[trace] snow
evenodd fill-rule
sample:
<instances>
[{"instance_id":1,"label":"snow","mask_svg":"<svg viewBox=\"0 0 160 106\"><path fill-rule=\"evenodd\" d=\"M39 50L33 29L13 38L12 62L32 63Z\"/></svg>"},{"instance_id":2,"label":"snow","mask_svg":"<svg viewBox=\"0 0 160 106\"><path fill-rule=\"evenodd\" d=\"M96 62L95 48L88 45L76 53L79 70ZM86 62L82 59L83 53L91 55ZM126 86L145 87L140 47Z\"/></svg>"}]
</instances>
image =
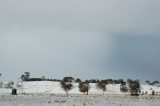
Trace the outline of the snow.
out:
<instances>
[{"instance_id":1,"label":"snow","mask_svg":"<svg viewBox=\"0 0 160 106\"><path fill-rule=\"evenodd\" d=\"M11 89L4 88L0 88L0 94L7 94L11 93Z\"/></svg>"},{"instance_id":2,"label":"snow","mask_svg":"<svg viewBox=\"0 0 160 106\"><path fill-rule=\"evenodd\" d=\"M52 94L65 94L65 92L61 87L60 83L59 82L49 81L32 81L30 82L20 82L18 83L22 86L18 88L17 89L18 93L25 93L29 94L31 93ZM109 94L121 94L120 91L120 84L111 84L107 85L107 91L104 93ZM101 94L104 92L100 89L97 89L96 84L97 83L90 83L90 87L89 94ZM73 88L69 91L67 92L70 94L83 94L83 93L79 91L79 86L78 88L79 84L77 83L73 83Z\"/></svg>"},{"instance_id":3,"label":"snow","mask_svg":"<svg viewBox=\"0 0 160 106\"><path fill-rule=\"evenodd\" d=\"M159 95L160 93L160 87L149 85L142 85L141 88L141 92L145 92L143 93L147 92L147 94L152 94L152 91L155 91L155 94L157 91Z\"/></svg>"},{"instance_id":4,"label":"snow","mask_svg":"<svg viewBox=\"0 0 160 106\"><path fill-rule=\"evenodd\" d=\"M120 84L111 84L107 85L108 90L107 88L108 95L109 94L122 94L120 91Z\"/></svg>"},{"instance_id":5,"label":"snow","mask_svg":"<svg viewBox=\"0 0 160 106\"><path fill-rule=\"evenodd\" d=\"M59 82L49 81L33 81L29 82L19 82L14 86L17 90L18 95L11 95L11 93L12 89L0 88L0 106L156 106L160 104L160 97L159 95L155 96L149 95L141 95L138 97L132 97L127 94L124 94L120 92L120 84L112 84L106 85L107 89L104 94L102 96L103 92L102 90L97 88L95 83L90 83L90 86L89 95L86 95L79 91L79 87L78 89L79 84L77 83L73 83L73 89L72 89L68 92L70 96L68 98L65 92L61 87L60 83ZM156 92L160 92L160 87L153 86L149 85L142 85L141 87L141 91L144 92L148 91L148 94L151 94L153 89ZM16 86L18 83L19 87ZM26 95L22 95L22 93L24 94Z\"/></svg>"},{"instance_id":6,"label":"snow","mask_svg":"<svg viewBox=\"0 0 160 106\"><path fill-rule=\"evenodd\" d=\"M57 94L61 94L65 93L63 89L62 89L60 84L59 82L47 81L33 81L29 82L20 82L18 83L22 86L17 88L18 93L30 93L28 94L33 93L41 93L48 94L52 93Z\"/></svg>"},{"instance_id":7,"label":"snow","mask_svg":"<svg viewBox=\"0 0 160 106\"><path fill-rule=\"evenodd\" d=\"M126 95L127 96L121 95L74 95L69 97L65 96L59 96L41 95L36 96L34 95L6 95L4 96L0 96L0 106L159 106L160 102L159 100L160 98L159 96L148 96L146 99L146 96L137 97L133 97Z\"/></svg>"},{"instance_id":8,"label":"snow","mask_svg":"<svg viewBox=\"0 0 160 106\"><path fill-rule=\"evenodd\" d=\"M60 82L50 81L30 81L28 82L16 82L18 83L13 86L17 89L17 93L20 94L24 93L27 94L66 94L64 90L61 87ZM110 84L106 86L107 90L104 93L105 94L123 94L120 91L120 84ZM141 92L145 93L147 90L147 94L152 94L152 92L153 90L159 94L160 94L160 87L148 85L141 85ZM97 88L96 85L96 83L90 83L90 87L89 94L103 94L102 90ZM83 93L79 91L79 86L78 88L79 84L77 83L73 83L73 88L69 91L67 92L70 94L83 94ZM10 94L12 90L11 89L1 88L0 89L0 94ZM18 85L19 85L19 87L15 86Z\"/></svg>"}]
</instances>

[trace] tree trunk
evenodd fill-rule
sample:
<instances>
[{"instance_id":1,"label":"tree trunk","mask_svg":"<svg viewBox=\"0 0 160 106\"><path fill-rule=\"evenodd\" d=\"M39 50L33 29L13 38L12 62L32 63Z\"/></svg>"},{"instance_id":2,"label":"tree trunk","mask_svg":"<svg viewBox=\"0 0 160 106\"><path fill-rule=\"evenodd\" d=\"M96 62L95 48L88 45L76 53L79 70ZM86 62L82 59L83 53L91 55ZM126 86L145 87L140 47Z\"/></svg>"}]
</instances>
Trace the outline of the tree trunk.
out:
<instances>
[{"instance_id":1,"label":"tree trunk","mask_svg":"<svg viewBox=\"0 0 160 106\"><path fill-rule=\"evenodd\" d=\"M88 96L88 91L87 94Z\"/></svg>"},{"instance_id":2,"label":"tree trunk","mask_svg":"<svg viewBox=\"0 0 160 106\"><path fill-rule=\"evenodd\" d=\"M69 95L67 91L65 91L67 95L68 97Z\"/></svg>"}]
</instances>

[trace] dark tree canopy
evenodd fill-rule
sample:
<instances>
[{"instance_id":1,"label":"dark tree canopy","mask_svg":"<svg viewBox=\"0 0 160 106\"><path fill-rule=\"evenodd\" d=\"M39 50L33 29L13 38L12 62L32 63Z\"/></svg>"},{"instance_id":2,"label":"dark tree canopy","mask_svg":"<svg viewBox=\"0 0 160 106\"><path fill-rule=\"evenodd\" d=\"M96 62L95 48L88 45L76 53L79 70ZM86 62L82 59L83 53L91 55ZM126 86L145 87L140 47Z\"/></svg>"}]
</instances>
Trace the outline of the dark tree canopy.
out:
<instances>
[{"instance_id":1,"label":"dark tree canopy","mask_svg":"<svg viewBox=\"0 0 160 106\"><path fill-rule=\"evenodd\" d=\"M28 79L24 76L26 75L21 75L21 79L22 81L26 81Z\"/></svg>"},{"instance_id":2,"label":"dark tree canopy","mask_svg":"<svg viewBox=\"0 0 160 106\"><path fill-rule=\"evenodd\" d=\"M21 80L24 81L28 81L30 77L30 72L24 72L23 76L22 74L21 76Z\"/></svg>"},{"instance_id":3,"label":"dark tree canopy","mask_svg":"<svg viewBox=\"0 0 160 106\"><path fill-rule=\"evenodd\" d=\"M103 90L103 95L105 90L106 92L106 85L108 84L108 80L102 80L98 82L96 86L98 86L96 87Z\"/></svg>"},{"instance_id":4,"label":"dark tree canopy","mask_svg":"<svg viewBox=\"0 0 160 106\"><path fill-rule=\"evenodd\" d=\"M156 80L152 82L148 80L146 80L146 83L150 85L154 85L159 83L160 82Z\"/></svg>"},{"instance_id":5,"label":"dark tree canopy","mask_svg":"<svg viewBox=\"0 0 160 106\"><path fill-rule=\"evenodd\" d=\"M90 88L90 87L89 83L85 82L80 82L79 85L79 91L84 93L87 92L87 96Z\"/></svg>"},{"instance_id":6,"label":"dark tree canopy","mask_svg":"<svg viewBox=\"0 0 160 106\"><path fill-rule=\"evenodd\" d=\"M124 93L128 92L128 88L124 85L121 85L120 90L123 94Z\"/></svg>"},{"instance_id":7,"label":"dark tree canopy","mask_svg":"<svg viewBox=\"0 0 160 106\"><path fill-rule=\"evenodd\" d=\"M30 76L30 72L24 72L25 77L26 77L28 80Z\"/></svg>"},{"instance_id":8,"label":"dark tree canopy","mask_svg":"<svg viewBox=\"0 0 160 106\"><path fill-rule=\"evenodd\" d=\"M73 87L73 86L71 83L67 82L66 82L62 80L61 82L60 80L61 88L63 88L67 95L68 97L68 91L72 89Z\"/></svg>"},{"instance_id":9,"label":"dark tree canopy","mask_svg":"<svg viewBox=\"0 0 160 106\"><path fill-rule=\"evenodd\" d=\"M81 79L77 78L76 81L78 83L82 82Z\"/></svg>"},{"instance_id":10,"label":"dark tree canopy","mask_svg":"<svg viewBox=\"0 0 160 106\"><path fill-rule=\"evenodd\" d=\"M134 80L128 79L127 82L129 86L130 90L130 93L133 94L138 94L140 91L140 85L139 80Z\"/></svg>"},{"instance_id":11,"label":"dark tree canopy","mask_svg":"<svg viewBox=\"0 0 160 106\"><path fill-rule=\"evenodd\" d=\"M74 80L74 78L72 77L65 77L64 76L63 81L68 82L73 82Z\"/></svg>"}]
</instances>

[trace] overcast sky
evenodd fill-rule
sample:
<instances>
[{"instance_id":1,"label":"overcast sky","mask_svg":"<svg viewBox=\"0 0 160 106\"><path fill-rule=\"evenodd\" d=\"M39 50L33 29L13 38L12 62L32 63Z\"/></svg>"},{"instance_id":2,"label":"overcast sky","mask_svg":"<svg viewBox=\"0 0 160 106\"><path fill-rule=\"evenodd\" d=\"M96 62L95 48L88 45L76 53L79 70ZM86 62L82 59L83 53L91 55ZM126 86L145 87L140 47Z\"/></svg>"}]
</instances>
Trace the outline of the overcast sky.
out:
<instances>
[{"instance_id":1,"label":"overcast sky","mask_svg":"<svg viewBox=\"0 0 160 106\"><path fill-rule=\"evenodd\" d=\"M83 0L75 1L77 0L1 0L0 3L0 73L2 73L2 80L17 80L23 73L27 71L31 73L31 77L40 77L43 75L49 78L61 78L65 76L72 76L76 78L89 79L93 78L100 79L106 79L111 78L116 79L123 78L125 79L130 78L144 80L148 79L151 80L160 80L160 6L160 0Z\"/></svg>"}]
</instances>

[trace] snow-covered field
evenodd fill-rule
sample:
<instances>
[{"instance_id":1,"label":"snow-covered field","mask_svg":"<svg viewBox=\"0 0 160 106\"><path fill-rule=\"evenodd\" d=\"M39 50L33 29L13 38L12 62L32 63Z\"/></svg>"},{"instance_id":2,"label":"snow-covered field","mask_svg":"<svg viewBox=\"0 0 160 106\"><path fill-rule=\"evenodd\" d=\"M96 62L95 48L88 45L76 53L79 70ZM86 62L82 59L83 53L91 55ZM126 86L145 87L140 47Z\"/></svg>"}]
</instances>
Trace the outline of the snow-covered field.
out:
<instances>
[{"instance_id":1,"label":"snow-covered field","mask_svg":"<svg viewBox=\"0 0 160 106\"><path fill-rule=\"evenodd\" d=\"M60 84L59 82L49 81L31 81L29 82L17 82L19 83L15 84L15 86L16 87L13 87L17 89L17 93L20 94L24 93L27 94L66 94L64 90L62 89ZM105 94L121 94L120 89L120 84L110 84L106 86L107 88L107 92L106 90ZM90 87L89 94L101 94L103 93L101 89L97 89L96 84L97 83L90 83ZM78 88L79 84L77 83L73 83L73 88L67 93L72 94L83 94L83 93L79 91L79 86ZM10 94L11 93L11 89L0 89L0 94L3 93L7 94L6 93ZM17 86L18 84L18 88Z\"/></svg>"},{"instance_id":2,"label":"snow-covered field","mask_svg":"<svg viewBox=\"0 0 160 106\"><path fill-rule=\"evenodd\" d=\"M105 95L97 95L93 94L95 95L72 95L69 97L64 96L66 95L55 95L57 96L51 95L24 95L12 96L10 95L0 96L0 106L160 106L160 97L158 96L147 96L133 97L125 95L109 95L111 94Z\"/></svg>"},{"instance_id":3,"label":"snow-covered field","mask_svg":"<svg viewBox=\"0 0 160 106\"><path fill-rule=\"evenodd\" d=\"M152 90L156 90L154 91L159 93L155 96L149 95L141 95L138 97L131 97L130 95L121 93L120 90L120 85L118 84L111 84L107 85L107 90L103 96L102 94L102 90L96 88L96 84L94 83L90 83L90 86L89 95L86 95L80 92L79 93L78 83L73 83L73 89L69 91L69 97L67 97L65 92L61 87L60 83L59 82L47 81L35 81L31 82L18 82L15 86L17 90L18 95L11 95L11 89L0 88L0 106L160 106L160 87L146 85L142 85L141 87L141 91L144 92L148 91L148 94L151 94ZM17 85L18 83L18 87L16 87ZM21 94L26 94L24 95Z\"/></svg>"},{"instance_id":4,"label":"snow-covered field","mask_svg":"<svg viewBox=\"0 0 160 106\"><path fill-rule=\"evenodd\" d=\"M59 82L49 81L32 81L28 82L19 82L15 84L14 89L15 87L17 89L17 93L20 94L24 93L27 94L65 94L65 92L61 87L60 83ZM106 89L105 94L123 94L120 91L120 84L110 84L106 86L107 90ZM160 95L160 87L153 86L149 85L141 85L141 92L147 92L147 94L151 94L153 90ZM90 87L89 94L101 94L103 93L101 89L97 89L96 84L97 83L90 83ZM78 86L79 86L78 83L73 83L73 87L69 92L69 94L84 94L80 92ZM0 94L9 94L11 93L11 89L0 88ZM17 86L18 84L18 88Z\"/></svg>"}]
</instances>

